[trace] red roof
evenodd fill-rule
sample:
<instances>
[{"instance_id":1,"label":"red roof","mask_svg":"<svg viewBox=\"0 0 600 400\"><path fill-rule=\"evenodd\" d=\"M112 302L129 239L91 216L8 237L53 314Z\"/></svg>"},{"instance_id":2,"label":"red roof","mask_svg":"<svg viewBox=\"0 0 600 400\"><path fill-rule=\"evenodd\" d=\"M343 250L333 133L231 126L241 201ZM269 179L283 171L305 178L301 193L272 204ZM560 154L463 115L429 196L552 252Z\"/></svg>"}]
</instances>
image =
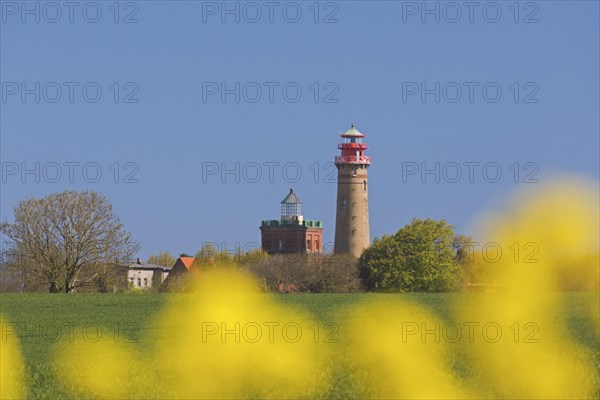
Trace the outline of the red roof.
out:
<instances>
[{"instance_id":1,"label":"red roof","mask_svg":"<svg viewBox=\"0 0 600 400\"><path fill-rule=\"evenodd\" d=\"M190 268L192 265L195 259L194 257L179 257L176 263L176 265L180 263L188 270L190 270Z\"/></svg>"}]
</instances>

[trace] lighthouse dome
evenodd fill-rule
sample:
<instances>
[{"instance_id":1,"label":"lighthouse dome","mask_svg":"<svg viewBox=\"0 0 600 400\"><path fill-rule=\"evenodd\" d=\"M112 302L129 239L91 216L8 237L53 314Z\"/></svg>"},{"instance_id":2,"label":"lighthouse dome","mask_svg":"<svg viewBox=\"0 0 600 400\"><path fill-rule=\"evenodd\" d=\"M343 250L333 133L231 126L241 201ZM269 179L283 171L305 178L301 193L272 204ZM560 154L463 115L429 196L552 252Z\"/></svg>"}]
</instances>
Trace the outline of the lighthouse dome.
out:
<instances>
[{"instance_id":1,"label":"lighthouse dome","mask_svg":"<svg viewBox=\"0 0 600 400\"><path fill-rule=\"evenodd\" d=\"M302 222L302 203L298 197L291 188L289 193L281 202L281 217L282 221L292 221L290 220L298 221Z\"/></svg>"},{"instance_id":2,"label":"lighthouse dome","mask_svg":"<svg viewBox=\"0 0 600 400\"><path fill-rule=\"evenodd\" d=\"M356 128L354 123L352 123L351 128L341 135L341 137L348 138L362 138L366 136L362 133Z\"/></svg>"},{"instance_id":3,"label":"lighthouse dome","mask_svg":"<svg viewBox=\"0 0 600 400\"><path fill-rule=\"evenodd\" d=\"M292 188L290 188L290 192L289 193L281 202L281 204L302 204L302 203L298 197L294 192Z\"/></svg>"}]
</instances>

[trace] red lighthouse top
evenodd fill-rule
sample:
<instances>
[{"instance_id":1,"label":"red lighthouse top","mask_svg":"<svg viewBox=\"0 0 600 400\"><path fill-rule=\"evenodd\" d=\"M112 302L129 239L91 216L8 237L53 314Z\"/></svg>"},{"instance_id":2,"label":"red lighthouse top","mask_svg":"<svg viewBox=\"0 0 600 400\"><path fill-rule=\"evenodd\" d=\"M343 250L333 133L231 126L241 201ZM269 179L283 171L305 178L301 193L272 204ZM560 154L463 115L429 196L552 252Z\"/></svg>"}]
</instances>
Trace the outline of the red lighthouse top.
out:
<instances>
[{"instance_id":1,"label":"red lighthouse top","mask_svg":"<svg viewBox=\"0 0 600 400\"><path fill-rule=\"evenodd\" d=\"M343 139L343 143L337 145L341 152L340 156L335 157L335 164L359 164L370 165L370 157L364 155L364 151L369 147L364 141L365 135L357 130L353 122L350 129L344 133L340 135Z\"/></svg>"}]
</instances>

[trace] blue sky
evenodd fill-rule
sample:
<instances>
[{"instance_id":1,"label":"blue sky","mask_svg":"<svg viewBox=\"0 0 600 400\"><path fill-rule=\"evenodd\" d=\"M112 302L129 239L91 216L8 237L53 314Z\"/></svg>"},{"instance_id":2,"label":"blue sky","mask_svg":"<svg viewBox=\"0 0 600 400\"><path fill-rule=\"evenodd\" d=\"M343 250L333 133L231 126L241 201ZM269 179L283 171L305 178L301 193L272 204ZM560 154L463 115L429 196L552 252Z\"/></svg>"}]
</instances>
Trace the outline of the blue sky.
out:
<instances>
[{"instance_id":1,"label":"blue sky","mask_svg":"<svg viewBox=\"0 0 600 400\"><path fill-rule=\"evenodd\" d=\"M69 189L101 191L109 198L125 226L142 245L141 257L163 250L193 253L205 242L218 242L233 250L236 244L260 243L260 220L279 217L279 203L292 186L304 203L304 217L324 221L324 241L333 242L336 184L329 179L340 133L353 122L366 134L372 163L370 170L371 237L394 232L415 217L445 218L461 232L469 234L474 217L519 188L533 186L562 171L599 179L599 7L597 1L475 2L471 11L461 2L340 1L324 2L227 2L229 15L221 2L179 1L95 2L76 2L71 11L59 3L28 1L29 15L21 2L1 1L0 47L2 188L0 210L2 219L12 219L12 208L19 200ZM421 176L422 169L439 170L439 179L432 173ZM222 175L222 168L239 172Z\"/></svg>"}]
</instances>

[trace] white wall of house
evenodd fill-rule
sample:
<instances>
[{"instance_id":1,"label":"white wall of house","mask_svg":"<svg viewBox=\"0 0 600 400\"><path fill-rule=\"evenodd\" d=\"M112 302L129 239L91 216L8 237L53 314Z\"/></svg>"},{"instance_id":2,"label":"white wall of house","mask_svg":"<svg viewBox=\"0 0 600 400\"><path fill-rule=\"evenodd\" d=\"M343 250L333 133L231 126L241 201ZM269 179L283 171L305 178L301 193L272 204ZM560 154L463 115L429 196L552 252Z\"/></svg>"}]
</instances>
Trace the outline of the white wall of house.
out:
<instances>
[{"instance_id":1,"label":"white wall of house","mask_svg":"<svg viewBox=\"0 0 600 400\"><path fill-rule=\"evenodd\" d=\"M132 283L134 288L151 288L153 282L154 270L139 270L130 269L128 272L128 282ZM156 273L162 273L160 270Z\"/></svg>"}]
</instances>

